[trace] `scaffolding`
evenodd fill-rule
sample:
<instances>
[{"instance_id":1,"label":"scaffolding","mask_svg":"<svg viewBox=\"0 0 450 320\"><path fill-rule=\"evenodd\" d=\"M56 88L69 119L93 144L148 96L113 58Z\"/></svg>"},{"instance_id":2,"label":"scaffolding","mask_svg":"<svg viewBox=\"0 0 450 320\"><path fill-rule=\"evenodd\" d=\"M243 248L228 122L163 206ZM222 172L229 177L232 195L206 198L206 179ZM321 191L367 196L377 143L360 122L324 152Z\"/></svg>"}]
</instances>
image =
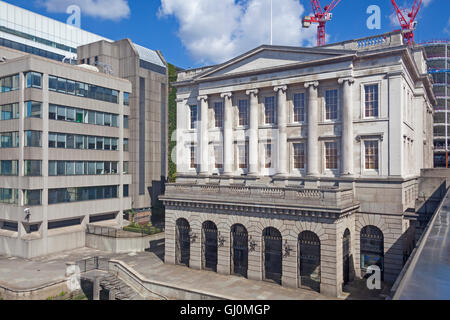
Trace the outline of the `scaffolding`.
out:
<instances>
[{"instance_id":1,"label":"scaffolding","mask_svg":"<svg viewBox=\"0 0 450 320\"><path fill-rule=\"evenodd\" d=\"M434 138L434 166L449 168L450 134L450 51L449 49L450 41L446 40L435 40L420 44L425 48L427 56L428 72L433 77L433 90L438 102L434 109L435 113L434 118L433 132Z\"/></svg>"}]
</instances>

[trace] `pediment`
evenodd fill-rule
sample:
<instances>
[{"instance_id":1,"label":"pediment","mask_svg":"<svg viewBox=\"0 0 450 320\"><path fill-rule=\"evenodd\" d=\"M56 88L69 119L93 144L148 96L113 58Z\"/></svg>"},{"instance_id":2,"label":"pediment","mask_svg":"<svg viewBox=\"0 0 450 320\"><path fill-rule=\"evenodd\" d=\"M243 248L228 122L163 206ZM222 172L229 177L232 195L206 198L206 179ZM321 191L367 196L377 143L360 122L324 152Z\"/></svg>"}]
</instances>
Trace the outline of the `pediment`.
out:
<instances>
[{"instance_id":1,"label":"pediment","mask_svg":"<svg viewBox=\"0 0 450 320\"><path fill-rule=\"evenodd\" d=\"M262 70L296 64L326 59L348 54L348 52L339 52L335 50L312 49L306 48L283 48L268 48L262 47L257 49L216 67L199 76L199 78L206 78L218 76L237 74L244 73L250 71Z\"/></svg>"}]
</instances>

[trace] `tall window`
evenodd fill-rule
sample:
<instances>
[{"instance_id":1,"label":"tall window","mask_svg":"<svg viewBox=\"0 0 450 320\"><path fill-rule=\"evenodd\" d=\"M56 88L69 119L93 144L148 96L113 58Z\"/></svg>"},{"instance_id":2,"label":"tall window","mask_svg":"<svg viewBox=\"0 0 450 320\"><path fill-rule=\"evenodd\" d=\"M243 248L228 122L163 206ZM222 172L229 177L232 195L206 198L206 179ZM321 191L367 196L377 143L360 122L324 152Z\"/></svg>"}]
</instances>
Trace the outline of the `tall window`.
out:
<instances>
[{"instance_id":1,"label":"tall window","mask_svg":"<svg viewBox=\"0 0 450 320\"><path fill-rule=\"evenodd\" d=\"M326 93L326 102L325 119L328 120L337 120L338 118L338 91L336 90L327 90Z\"/></svg>"},{"instance_id":2,"label":"tall window","mask_svg":"<svg viewBox=\"0 0 450 320\"><path fill-rule=\"evenodd\" d=\"M378 147L378 141L365 141L365 169L368 170L378 170L379 166Z\"/></svg>"},{"instance_id":3,"label":"tall window","mask_svg":"<svg viewBox=\"0 0 450 320\"><path fill-rule=\"evenodd\" d=\"M247 126L248 124L248 109L249 105L248 100L239 100L238 109L239 107L239 126Z\"/></svg>"},{"instance_id":4,"label":"tall window","mask_svg":"<svg viewBox=\"0 0 450 320\"><path fill-rule=\"evenodd\" d=\"M272 168L272 145L270 144L266 144L265 147L265 168Z\"/></svg>"},{"instance_id":5,"label":"tall window","mask_svg":"<svg viewBox=\"0 0 450 320\"><path fill-rule=\"evenodd\" d=\"M378 84L374 84L376 85L365 85L365 117L378 117L379 104L378 97Z\"/></svg>"},{"instance_id":6,"label":"tall window","mask_svg":"<svg viewBox=\"0 0 450 320\"><path fill-rule=\"evenodd\" d=\"M273 97L266 97L265 100L265 124L274 124L275 122L275 97L271 96Z\"/></svg>"},{"instance_id":7,"label":"tall window","mask_svg":"<svg viewBox=\"0 0 450 320\"><path fill-rule=\"evenodd\" d=\"M325 145L325 151L326 169L338 169L338 154L337 143L335 142L326 142Z\"/></svg>"},{"instance_id":8,"label":"tall window","mask_svg":"<svg viewBox=\"0 0 450 320\"><path fill-rule=\"evenodd\" d=\"M190 149L190 167L191 169L195 169L196 168L195 155L195 148L194 144L191 144Z\"/></svg>"},{"instance_id":9,"label":"tall window","mask_svg":"<svg viewBox=\"0 0 450 320\"><path fill-rule=\"evenodd\" d=\"M293 144L294 158L294 168L297 169L304 169L305 167L305 144L303 143L295 143L297 144Z\"/></svg>"},{"instance_id":10,"label":"tall window","mask_svg":"<svg viewBox=\"0 0 450 320\"><path fill-rule=\"evenodd\" d=\"M42 161L38 160L25 160L24 163L24 170L25 176L41 176L42 174Z\"/></svg>"},{"instance_id":11,"label":"tall window","mask_svg":"<svg viewBox=\"0 0 450 320\"><path fill-rule=\"evenodd\" d=\"M28 101L27 103L26 101L26 117L29 118L41 118L41 114L42 104L41 102Z\"/></svg>"},{"instance_id":12,"label":"tall window","mask_svg":"<svg viewBox=\"0 0 450 320\"><path fill-rule=\"evenodd\" d=\"M39 131L25 131L25 147L40 147L42 146L41 141L41 132Z\"/></svg>"},{"instance_id":13,"label":"tall window","mask_svg":"<svg viewBox=\"0 0 450 320\"><path fill-rule=\"evenodd\" d=\"M196 122L197 120L198 112L197 105L194 105L190 106L190 129L195 129Z\"/></svg>"},{"instance_id":14,"label":"tall window","mask_svg":"<svg viewBox=\"0 0 450 320\"><path fill-rule=\"evenodd\" d=\"M294 102L294 122L304 122L305 120L305 97L304 93L300 93L302 94L294 94L293 100Z\"/></svg>"},{"instance_id":15,"label":"tall window","mask_svg":"<svg viewBox=\"0 0 450 320\"><path fill-rule=\"evenodd\" d=\"M222 102L218 102L214 104L215 118L215 127L218 128L222 128L223 126L223 104Z\"/></svg>"},{"instance_id":16,"label":"tall window","mask_svg":"<svg viewBox=\"0 0 450 320\"><path fill-rule=\"evenodd\" d=\"M223 167L223 147L221 146L216 146L214 147L215 161L215 168L218 169L222 169Z\"/></svg>"},{"instance_id":17,"label":"tall window","mask_svg":"<svg viewBox=\"0 0 450 320\"><path fill-rule=\"evenodd\" d=\"M242 169L247 169L248 167L248 154L249 148L248 141L246 141L245 144L241 145L240 144L238 148L239 150L239 168Z\"/></svg>"}]
</instances>

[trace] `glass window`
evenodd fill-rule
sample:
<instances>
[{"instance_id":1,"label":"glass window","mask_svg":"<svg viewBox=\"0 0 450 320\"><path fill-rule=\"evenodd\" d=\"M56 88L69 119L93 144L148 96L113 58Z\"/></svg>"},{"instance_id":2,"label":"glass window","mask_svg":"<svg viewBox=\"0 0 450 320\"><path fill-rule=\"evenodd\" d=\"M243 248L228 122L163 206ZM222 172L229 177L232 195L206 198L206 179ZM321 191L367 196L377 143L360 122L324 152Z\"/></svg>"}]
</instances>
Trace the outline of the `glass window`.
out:
<instances>
[{"instance_id":1,"label":"glass window","mask_svg":"<svg viewBox=\"0 0 450 320\"><path fill-rule=\"evenodd\" d=\"M73 95L75 95L75 82L70 80L67 80L67 93Z\"/></svg>"},{"instance_id":2,"label":"glass window","mask_svg":"<svg viewBox=\"0 0 450 320\"><path fill-rule=\"evenodd\" d=\"M25 131L25 147L40 147L42 146L41 141L41 132L37 131Z\"/></svg>"},{"instance_id":3,"label":"glass window","mask_svg":"<svg viewBox=\"0 0 450 320\"><path fill-rule=\"evenodd\" d=\"M265 100L265 124L274 124L275 122L275 97L271 96L273 97L266 97Z\"/></svg>"},{"instance_id":4,"label":"glass window","mask_svg":"<svg viewBox=\"0 0 450 320\"><path fill-rule=\"evenodd\" d=\"M272 145L270 144L266 144L265 147L265 168L272 168Z\"/></svg>"},{"instance_id":5,"label":"glass window","mask_svg":"<svg viewBox=\"0 0 450 320\"><path fill-rule=\"evenodd\" d=\"M111 162L104 162L104 174L111 174Z\"/></svg>"},{"instance_id":6,"label":"glass window","mask_svg":"<svg viewBox=\"0 0 450 320\"><path fill-rule=\"evenodd\" d=\"M378 170L379 166L378 145L378 141L365 141L365 169L368 170Z\"/></svg>"},{"instance_id":7,"label":"glass window","mask_svg":"<svg viewBox=\"0 0 450 320\"><path fill-rule=\"evenodd\" d=\"M113 115L109 114L105 114L104 117L104 125L107 126L111 126L111 116Z\"/></svg>"},{"instance_id":8,"label":"glass window","mask_svg":"<svg viewBox=\"0 0 450 320\"><path fill-rule=\"evenodd\" d=\"M58 81L57 77L51 76L49 76L49 90L54 91L56 91L58 87Z\"/></svg>"},{"instance_id":9,"label":"glass window","mask_svg":"<svg viewBox=\"0 0 450 320\"><path fill-rule=\"evenodd\" d=\"M123 174L129 174L129 162L123 162Z\"/></svg>"},{"instance_id":10,"label":"glass window","mask_svg":"<svg viewBox=\"0 0 450 320\"><path fill-rule=\"evenodd\" d=\"M112 90L112 94L111 101L112 103L116 103L117 105L118 101L118 95L119 95L118 91L114 90Z\"/></svg>"},{"instance_id":11,"label":"glass window","mask_svg":"<svg viewBox=\"0 0 450 320\"><path fill-rule=\"evenodd\" d=\"M77 135L75 138L75 148L78 149L84 149L84 143L83 143L84 141L83 136Z\"/></svg>"},{"instance_id":12,"label":"glass window","mask_svg":"<svg viewBox=\"0 0 450 320\"><path fill-rule=\"evenodd\" d=\"M58 78L58 92L62 93L66 93L67 89L66 87L67 85L67 80L62 78Z\"/></svg>"},{"instance_id":13,"label":"glass window","mask_svg":"<svg viewBox=\"0 0 450 320\"><path fill-rule=\"evenodd\" d=\"M239 106L238 104L239 112L239 126L247 126L248 124L248 100L239 100Z\"/></svg>"},{"instance_id":14,"label":"glass window","mask_svg":"<svg viewBox=\"0 0 450 320\"><path fill-rule=\"evenodd\" d=\"M75 175L75 162L69 161L67 162L66 163L66 175Z\"/></svg>"},{"instance_id":15,"label":"glass window","mask_svg":"<svg viewBox=\"0 0 450 320\"><path fill-rule=\"evenodd\" d=\"M96 141L95 137L88 137L88 149L91 150L95 150L96 146Z\"/></svg>"},{"instance_id":16,"label":"glass window","mask_svg":"<svg viewBox=\"0 0 450 320\"><path fill-rule=\"evenodd\" d=\"M95 112L93 111L89 111L87 112L88 120L87 118L87 123L91 124L95 124Z\"/></svg>"},{"instance_id":17,"label":"glass window","mask_svg":"<svg viewBox=\"0 0 450 320\"><path fill-rule=\"evenodd\" d=\"M222 169L223 167L223 147L221 146L216 146L214 147L215 163L215 168L218 169Z\"/></svg>"},{"instance_id":18,"label":"glass window","mask_svg":"<svg viewBox=\"0 0 450 320\"><path fill-rule=\"evenodd\" d=\"M52 104L50 104L49 107L49 119L54 120L58 119L57 118L57 106Z\"/></svg>"},{"instance_id":19,"label":"glass window","mask_svg":"<svg viewBox=\"0 0 450 320\"><path fill-rule=\"evenodd\" d=\"M62 176L66 175L65 169L66 170L65 162L63 161L58 161L57 164L57 174L58 176Z\"/></svg>"},{"instance_id":20,"label":"glass window","mask_svg":"<svg viewBox=\"0 0 450 320\"><path fill-rule=\"evenodd\" d=\"M379 106L378 97L378 84L373 84L375 85L366 85L364 86L365 90L365 117L378 117L378 104Z\"/></svg>"},{"instance_id":21,"label":"glass window","mask_svg":"<svg viewBox=\"0 0 450 320\"><path fill-rule=\"evenodd\" d=\"M338 118L338 91L336 90L327 90L325 99L326 101L325 119L328 120L337 120Z\"/></svg>"},{"instance_id":22,"label":"glass window","mask_svg":"<svg viewBox=\"0 0 450 320\"><path fill-rule=\"evenodd\" d=\"M24 204L28 206L34 206L41 205L41 196L42 190L25 190L24 193Z\"/></svg>"},{"instance_id":23,"label":"glass window","mask_svg":"<svg viewBox=\"0 0 450 320\"><path fill-rule=\"evenodd\" d=\"M66 148L69 149L74 149L75 147L75 135L71 134L67 134L66 139Z\"/></svg>"},{"instance_id":24,"label":"glass window","mask_svg":"<svg viewBox=\"0 0 450 320\"><path fill-rule=\"evenodd\" d=\"M103 175L104 173L104 162L97 162L96 165L96 174L99 175Z\"/></svg>"},{"instance_id":25,"label":"glass window","mask_svg":"<svg viewBox=\"0 0 450 320\"><path fill-rule=\"evenodd\" d=\"M96 137L96 149L99 150L103 150L104 140L104 138L102 137Z\"/></svg>"},{"instance_id":26,"label":"glass window","mask_svg":"<svg viewBox=\"0 0 450 320\"><path fill-rule=\"evenodd\" d=\"M18 160L2 160L0 163L0 175L7 176L17 176L18 174Z\"/></svg>"},{"instance_id":27,"label":"glass window","mask_svg":"<svg viewBox=\"0 0 450 320\"><path fill-rule=\"evenodd\" d=\"M218 102L214 104L215 123L215 127L218 128L222 128L223 126L223 104L222 102Z\"/></svg>"},{"instance_id":28,"label":"glass window","mask_svg":"<svg viewBox=\"0 0 450 320\"><path fill-rule=\"evenodd\" d=\"M190 107L190 129L195 129L195 125L197 120L197 105L193 105L191 106Z\"/></svg>"},{"instance_id":29,"label":"glass window","mask_svg":"<svg viewBox=\"0 0 450 320\"><path fill-rule=\"evenodd\" d=\"M78 123L82 123L84 122L83 118L84 120L84 111L79 109L77 109L76 112L76 122Z\"/></svg>"},{"instance_id":30,"label":"glass window","mask_svg":"<svg viewBox=\"0 0 450 320\"><path fill-rule=\"evenodd\" d=\"M104 98L103 96L104 101L111 102L112 98L112 90L110 89L104 89Z\"/></svg>"},{"instance_id":31,"label":"glass window","mask_svg":"<svg viewBox=\"0 0 450 320\"><path fill-rule=\"evenodd\" d=\"M248 167L248 142L247 142L243 145L239 145L239 168L242 169L247 169Z\"/></svg>"},{"instance_id":32,"label":"glass window","mask_svg":"<svg viewBox=\"0 0 450 320\"><path fill-rule=\"evenodd\" d=\"M41 112L42 104L39 102L30 101L26 102L26 117L31 118L41 118Z\"/></svg>"},{"instance_id":33,"label":"glass window","mask_svg":"<svg viewBox=\"0 0 450 320\"><path fill-rule=\"evenodd\" d=\"M112 174L116 174L120 173L118 171L118 162L112 162L111 165L111 172Z\"/></svg>"},{"instance_id":34,"label":"glass window","mask_svg":"<svg viewBox=\"0 0 450 320\"><path fill-rule=\"evenodd\" d=\"M129 197L129 185L123 185L123 197Z\"/></svg>"},{"instance_id":35,"label":"glass window","mask_svg":"<svg viewBox=\"0 0 450 320\"><path fill-rule=\"evenodd\" d=\"M104 150L111 150L111 138L104 138Z\"/></svg>"},{"instance_id":36,"label":"glass window","mask_svg":"<svg viewBox=\"0 0 450 320\"><path fill-rule=\"evenodd\" d=\"M70 107L66 108L66 120L69 121L74 122L76 118L75 111L75 109L73 108L68 108Z\"/></svg>"},{"instance_id":37,"label":"glass window","mask_svg":"<svg viewBox=\"0 0 450 320\"><path fill-rule=\"evenodd\" d=\"M25 74L27 88L42 88L42 74L34 72L29 72Z\"/></svg>"},{"instance_id":38,"label":"glass window","mask_svg":"<svg viewBox=\"0 0 450 320\"><path fill-rule=\"evenodd\" d=\"M112 115L112 121L111 126L114 127L118 127L118 116L116 115Z\"/></svg>"},{"instance_id":39,"label":"glass window","mask_svg":"<svg viewBox=\"0 0 450 320\"><path fill-rule=\"evenodd\" d=\"M88 165L88 174L91 175L95 175L96 171L96 163L94 162L89 162Z\"/></svg>"},{"instance_id":40,"label":"glass window","mask_svg":"<svg viewBox=\"0 0 450 320\"><path fill-rule=\"evenodd\" d=\"M42 174L42 161L34 160L25 160L24 163L25 176L41 176Z\"/></svg>"},{"instance_id":41,"label":"glass window","mask_svg":"<svg viewBox=\"0 0 450 320\"><path fill-rule=\"evenodd\" d=\"M326 169L338 169L338 154L337 143L335 142L326 142L325 145Z\"/></svg>"},{"instance_id":42,"label":"glass window","mask_svg":"<svg viewBox=\"0 0 450 320\"><path fill-rule=\"evenodd\" d=\"M128 116L124 116L124 128L127 129L128 129Z\"/></svg>"},{"instance_id":43,"label":"glass window","mask_svg":"<svg viewBox=\"0 0 450 320\"><path fill-rule=\"evenodd\" d=\"M84 162L76 162L75 167L75 174L78 175L84 175Z\"/></svg>"},{"instance_id":44,"label":"glass window","mask_svg":"<svg viewBox=\"0 0 450 320\"><path fill-rule=\"evenodd\" d=\"M16 103L14 104L12 104L0 106L1 116L0 120L5 120L18 119L19 117L19 113L18 104Z\"/></svg>"},{"instance_id":45,"label":"glass window","mask_svg":"<svg viewBox=\"0 0 450 320\"><path fill-rule=\"evenodd\" d=\"M57 146L57 134L53 133L49 133L49 148L56 148Z\"/></svg>"},{"instance_id":46,"label":"glass window","mask_svg":"<svg viewBox=\"0 0 450 320\"><path fill-rule=\"evenodd\" d=\"M16 75L9 76L1 78L0 79L0 92L7 92L14 91L19 89L19 76L18 74Z\"/></svg>"},{"instance_id":47,"label":"glass window","mask_svg":"<svg viewBox=\"0 0 450 320\"><path fill-rule=\"evenodd\" d=\"M190 167L191 169L195 169L197 167L195 159L195 148L194 144L191 144L190 149Z\"/></svg>"},{"instance_id":48,"label":"glass window","mask_svg":"<svg viewBox=\"0 0 450 320\"><path fill-rule=\"evenodd\" d=\"M124 100L123 104L126 106L129 106L129 93L125 92L123 94Z\"/></svg>"},{"instance_id":49,"label":"glass window","mask_svg":"<svg viewBox=\"0 0 450 320\"><path fill-rule=\"evenodd\" d=\"M128 143L128 139L124 139L123 142L123 151L127 152L129 151L128 148L129 148Z\"/></svg>"},{"instance_id":50,"label":"glass window","mask_svg":"<svg viewBox=\"0 0 450 320\"><path fill-rule=\"evenodd\" d=\"M66 135L64 134L58 134L57 139L57 147L60 148L66 148Z\"/></svg>"},{"instance_id":51,"label":"glass window","mask_svg":"<svg viewBox=\"0 0 450 320\"><path fill-rule=\"evenodd\" d=\"M111 150L115 150L114 151L118 150L118 139L112 138L111 141Z\"/></svg>"},{"instance_id":52,"label":"glass window","mask_svg":"<svg viewBox=\"0 0 450 320\"><path fill-rule=\"evenodd\" d=\"M48 168L49 166L49 176L56 176L57 174L57 162L55 161L49 161Z\"/></svg>"},{"instance_id":53,"label":"glass window","mask_svg":"<svg viewBox=\"0 0 450 320\"><path fill-rule=\"evenodd\" d=\"M104 123L104 114L101 112L96 112L96 125L102 125L103 127Z\"/></svg>"},{"instance_id":54,"label":"glass window","mask_svg":"<svg viewBox=\"0 0 450 320\"><path fill-rule=\"evenodd\" d=\"M18 190L16 189L12 189L0 188L0 203L13 204L18 204Z\"/></svg>"},{"instance_id":55,"label":"glass window","mask_svg":"<svg viewBox=\"0 0 450 320\"><path fill-rule=\"evenodd\" d=\"M63 106L58 106L57 111L57 120L61 120L65 121L66 119L66 108Z\"/></svg>"},{"instance_id":56,"label":"glass window","mask_svg":"<svg viewBox=\"0 0 450 320\"><path fill-rule=\"evenodd\" d=\"M305 120L305 97L304 93L299 93L301 94L294 94L293 98L294 102L294 122L304 122Z\"/></svg>"},{"instance_id":57,"label":"glass window","mask_svg":"<svg viewBox=\"0 0 450 320\"><path fill-rule=\"evenodd\" d=\"M305 167L305 144L303 143L295 143L294 145L293 143L294 155L294 168L297 169L304 169Z\"/></svg>"}]
</instances>

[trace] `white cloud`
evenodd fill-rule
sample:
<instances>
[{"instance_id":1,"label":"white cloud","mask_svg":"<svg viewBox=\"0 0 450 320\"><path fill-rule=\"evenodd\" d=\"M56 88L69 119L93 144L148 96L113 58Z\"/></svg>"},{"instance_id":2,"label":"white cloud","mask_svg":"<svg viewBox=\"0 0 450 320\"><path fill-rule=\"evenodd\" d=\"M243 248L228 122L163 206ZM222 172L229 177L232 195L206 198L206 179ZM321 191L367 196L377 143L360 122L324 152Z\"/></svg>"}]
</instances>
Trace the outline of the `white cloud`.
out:
<instances>
[{"instance_id":1,"label":"white cloud","mask_svg":"<svg viewBox=\"0 0 450 320\"><path fill-rule=\"evenodd\" d=\"M402 12L405 19L409 20L408 15L408 13L410 13L412 9L412 4L409 2L403 1L402 5L399 4L399 1L397 1L397 4ZM394 9L392 13L389 17L391 25L395 27L400 27L400 25L397 14ZM420 17L420 12L423 8L428 6L433 0L423 0L422 5L419 11L418 17L416 19L417 21Z\"/></svg>"},{"instance_id":2,"label":"white cloud","mask_svg":"<svg viewBox=\"0 0 450 320\"><path fill-rule=\"evenodd\" d=\"M192 57L199 63L220 63L261 45L270 43L270 0L222 0L218 1L204 0L161 0L161 6L159 12L159 17L174 16L179 23L178 35ZM298 0L274 0L273 5L273 44L298 46L303 45L315 45L316 33L317 26L302 30L301 18L305 10Z\"/></svg>"},{"instance_id":3,"label":"white cloud","mask_svg":"<svg viewBox=\"0 0 450 320\"><path fill-rule=\"evenodd\" d=\"M120 20L124 18L128 18L130 14L130 9L128 4L128 0L37 0L38 5L45 7L48 12L61 13L65 13L68 6L73 5L78 5L81 9L81 16L85 15L106 20Z\"/></svg>"}]
</instances>

